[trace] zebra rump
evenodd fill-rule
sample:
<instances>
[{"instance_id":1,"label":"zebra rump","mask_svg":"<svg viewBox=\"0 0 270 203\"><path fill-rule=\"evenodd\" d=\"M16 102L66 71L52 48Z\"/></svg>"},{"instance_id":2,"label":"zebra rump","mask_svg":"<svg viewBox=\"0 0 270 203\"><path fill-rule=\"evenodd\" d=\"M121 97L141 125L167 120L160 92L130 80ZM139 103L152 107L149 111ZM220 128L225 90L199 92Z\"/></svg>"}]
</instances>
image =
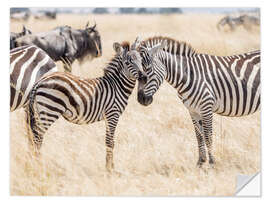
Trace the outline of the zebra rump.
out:
<instances>
[{"instance_id":1,"label":"zebra rump","mask_svg":"<svg viewBox=\"0 0 270 203\"><path fill-rule=\"evenodd\" d=\"M28 102L29 94L35 83L46 74L58 71L55 63L43 50L39 48L34 45L27 45L25 46L19 47L11 50L10 53L10 110L13 111L19 108L26 106Z\"/></svg>"}]
</instances>

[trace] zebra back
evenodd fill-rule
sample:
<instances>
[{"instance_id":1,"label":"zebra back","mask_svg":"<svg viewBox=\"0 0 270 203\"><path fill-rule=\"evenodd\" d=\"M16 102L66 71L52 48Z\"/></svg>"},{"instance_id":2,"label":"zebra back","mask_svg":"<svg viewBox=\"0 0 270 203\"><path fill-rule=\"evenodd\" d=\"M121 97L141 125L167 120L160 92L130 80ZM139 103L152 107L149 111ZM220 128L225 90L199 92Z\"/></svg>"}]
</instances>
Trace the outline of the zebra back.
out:
<instances>
[{"instance_id":1,"label":"zebra back","mask_svg":"<svg viewBox=\"0 0 270 203\"><path fill-rule=\"evenodd\" d=\"M19 47L10 51L10 110L13 111L17 109L26 105L27 104L30 91L35 83L36 82L47 73L55 72L57 71L57 67L53 60L41 49L33 45L29 45L25 46Z\"/></svg>"}]
</instances>

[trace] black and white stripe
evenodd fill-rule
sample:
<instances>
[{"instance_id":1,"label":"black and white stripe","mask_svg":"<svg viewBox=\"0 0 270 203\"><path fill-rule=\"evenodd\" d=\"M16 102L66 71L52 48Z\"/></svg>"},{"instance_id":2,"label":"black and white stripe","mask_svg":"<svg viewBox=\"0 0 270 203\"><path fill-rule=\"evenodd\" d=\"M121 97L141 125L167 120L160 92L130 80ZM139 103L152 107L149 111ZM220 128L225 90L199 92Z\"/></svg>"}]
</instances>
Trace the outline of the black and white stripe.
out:
<instances>
[{"instance_id":1,"label":"black and white stripe","mask_svg":"<svg viewBox=\"0 0 270 203\"><path fill-rule=\"evenodd\" d=\"M142 84L139 80L138 97L138 101L144 105L148 105L153 101L153 96L162 83L164 79L176 89L180 98L188 109L194 125L199 147L199 158L198 165L201 166L206 160L205 143L208 149L209 163L214 163L214 158L212 154L212 118L214 113L226 116L243 116L251 114L257 111L260 107L260 50L232 56L216 56L205 54L196 53L192 47L183 42L179 42L169 38L159 37L155 37L142 42L140 49L143 65L148 77L147 84ZM152 49L157 46L166 47L152 54ZM166 44L162 46L159 44Z\"/></svg>"},{"instance_id":2,"label":"black and white stripe","mask_svg":"<svg viewBox=\"0 0 270 203\"><path fill-rule=\"evenodd\" d=\"M52 59L41 49L33 45L24 46L10 50L10 110L13 111L19 108L26 106L30 92L34 85L40 78L46 74L57 71L56 65Z\"/></svg>"},{"instance_id":3,"label":"black and white stripe","mask_svg":"<svg viewBox=\"0 0 270 203\"><path fill-rule=\"evenodd\" d=\"M114 133L120 116L123 112L128 103L128 99L132 92L139 77L139 70L142 70L141 61L136 59L141 57L138 52L134 50L137 44L131 45L132 51L128 43L119 44L115 42L114 47L117 54L109 63L104 70L104 76L93 79L83 79L70 74L57 72L46 76L35 85L30 95L29 112L29 124L33 135L32 140L36 150L39 150L42 144L43 136L50 126L62 115L68 121L77 124L87 124L102 120L106 121L106 141L105 139L107 153L106 158L106 167L109 172L113 169L113 159Z\"/></svg>"}]
</instances>

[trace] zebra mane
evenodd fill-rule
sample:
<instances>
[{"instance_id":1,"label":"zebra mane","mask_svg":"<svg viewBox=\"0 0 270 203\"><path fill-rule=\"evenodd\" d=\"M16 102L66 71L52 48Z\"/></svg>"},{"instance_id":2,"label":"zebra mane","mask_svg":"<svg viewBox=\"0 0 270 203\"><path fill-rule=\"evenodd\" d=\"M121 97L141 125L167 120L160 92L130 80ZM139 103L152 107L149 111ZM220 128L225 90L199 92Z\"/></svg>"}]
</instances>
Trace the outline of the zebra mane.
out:
<instances>
[{"instance_id":1,"label":"zebra mane","mask_svg":"<svg viewBox=\"0 0 270 203\"><path fill-rule=\"evenodd\" d=\"M165 51L170 53L173 54L184 56L189 56L195 54L193 53L197 53L193 47L189 44L185 42L181 41L181 42L168 37L156 36L155 37L151 37L141 42L141 46L149 48L155 46L155 45L160 43L165 40L167 41L167 45L164 49Z\"/></svg>"},{"instance_id":2,"label":"zebra mane","mask_svg":"<svg viewBox=\"0 0 270 203\"><path fill-rule=\"evenodd\" d=\"M104 71L104 75L105 75L112 72L112 71L115 72L115 70L118 71L120 71L118 64L117 66L119 59L119 55L116 54L110 61L103 70ZM123 48L125 52L130 50L130 43L126 41L125 41L121 43L121 45Z\"/></svg>"}]
</instances>

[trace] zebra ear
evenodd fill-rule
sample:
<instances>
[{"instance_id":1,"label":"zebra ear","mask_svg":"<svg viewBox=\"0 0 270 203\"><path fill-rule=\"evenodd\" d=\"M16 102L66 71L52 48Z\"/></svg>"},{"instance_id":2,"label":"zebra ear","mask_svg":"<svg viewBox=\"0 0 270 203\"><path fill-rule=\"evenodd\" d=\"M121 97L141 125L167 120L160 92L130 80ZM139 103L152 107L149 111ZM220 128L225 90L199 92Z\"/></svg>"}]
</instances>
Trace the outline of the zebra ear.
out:
<instances>
[{"instance_id":1,"label":"zebra ear","mask_svg":"<svg viewBox=\"0 0 270 203\"><path fill-rule=\"evenodd\" d=\"M158 46L153 47L150 49L148 51L151 57L152 57L160 50L161 50L167 46L167 42L165 41L166 40L162 41L162 43L157 45Z\"/></svg>"},{"instance_id":2,"label":"zebra ear","mask_svg":"<svg viewBox=\"0 0 270 203\"><path fill-rule=\"evenodd\" d=\"M118 55L122 54L124 49L122 47L118 42L116 42L113 44L113 48Z\"/></svg>"},{"instance_id":3,"label":"zebra ear","mask_svg":"<svg viewBox=\"0 0 270 203\"><path fill-rule=\"evenodd\" d=\"M131 50L136 50L136 48L140 45L141 41L141 40L138 36L135 41L131 46Z\"/></svg>"}]
</instances>

